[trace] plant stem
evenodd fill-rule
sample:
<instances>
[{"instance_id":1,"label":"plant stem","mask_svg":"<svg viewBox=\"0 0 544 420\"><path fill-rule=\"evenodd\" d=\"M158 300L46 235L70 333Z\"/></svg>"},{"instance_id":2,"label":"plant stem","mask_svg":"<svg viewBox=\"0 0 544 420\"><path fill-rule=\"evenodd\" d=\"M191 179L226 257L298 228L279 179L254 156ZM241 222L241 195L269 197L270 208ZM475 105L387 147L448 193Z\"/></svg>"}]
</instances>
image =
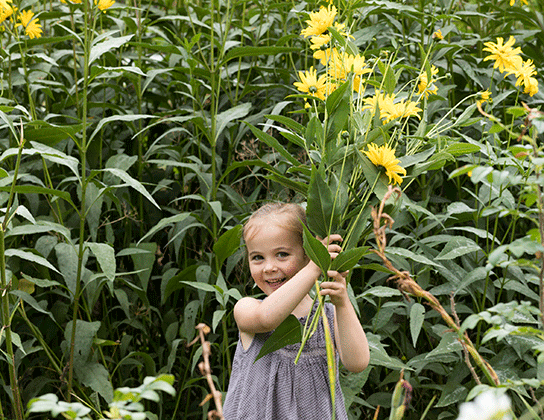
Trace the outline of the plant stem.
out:
<instances>
[{"instance_id":1,"label":"plant stem","mask_svg":"<svg viewBox=\"0 0 544 420\"><path fill-rule=\"evenodd\" d=\"M0 226L0 283L2 314L2 318L3 324L2 329L5 333L6 346L9 369L10 384L13 401L13 408L15 412L15 416L17 420L23 420L23 410L18 381L16 369L11 326L11 319L9 311L9 298L8 287L6 277L5 249L4 234L5 232L3 223Z\"/></svg>"},{"instance_id":2,"label":"plant stem","mask_svg":"<svg viewBox=\"0 0 544 420\"><path fill-rule=\"evenodd\" d=\"M84 7L84 18L85 22L84 31L84 55L83 78L82 101L82 137L80 150L81 166L81 203L79 217L79 240L78 257L76 281L76 288L74 294L74 301L72 317L72 324L70 344L70 349L68 365L68 390L67 401L70 402L73 385L73 368L77 322L79 306L79 301L81 293L81 287L83 267L83 259L85 248L85 225L86 203L86 163L87 141L86 137L87 117L87 97L89 78L89 61L90 47L91 43L89 29L89 15L92 11L89 6L89 0L83 1Z\"/></svg>"}]
</instances>

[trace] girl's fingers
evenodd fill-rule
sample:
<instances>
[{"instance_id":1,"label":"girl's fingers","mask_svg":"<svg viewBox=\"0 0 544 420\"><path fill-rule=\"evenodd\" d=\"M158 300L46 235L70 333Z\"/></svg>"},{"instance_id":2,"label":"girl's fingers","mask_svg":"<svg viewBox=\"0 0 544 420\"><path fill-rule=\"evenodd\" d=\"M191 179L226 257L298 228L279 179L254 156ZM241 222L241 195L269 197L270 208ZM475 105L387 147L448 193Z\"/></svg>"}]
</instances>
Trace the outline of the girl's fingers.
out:
<instances>
[{"instance_id":1,"label":"girl's fingers","mask_svg":"<svg viewBox=\"0 0 544 420\"><path fill-rule=\"evenodd\" d=\"M342 273L340 273L336 271L328 271L327 274L328 277L335 280L336 282L345 283L345 277L346 277L348 273L347 271Z\"/></svg>"},{"instance_id":2,"label":"girl's fingers","mask_svg":"<svg viewBox=\"0 0 544 420\"><path fill-rule=\"evenodd\" d=\"M332 245L333 242L342 242L343 240L343 238L338 234L333 234L321 240L322 243L326 246Z\"/></svg>"}]
</instances>

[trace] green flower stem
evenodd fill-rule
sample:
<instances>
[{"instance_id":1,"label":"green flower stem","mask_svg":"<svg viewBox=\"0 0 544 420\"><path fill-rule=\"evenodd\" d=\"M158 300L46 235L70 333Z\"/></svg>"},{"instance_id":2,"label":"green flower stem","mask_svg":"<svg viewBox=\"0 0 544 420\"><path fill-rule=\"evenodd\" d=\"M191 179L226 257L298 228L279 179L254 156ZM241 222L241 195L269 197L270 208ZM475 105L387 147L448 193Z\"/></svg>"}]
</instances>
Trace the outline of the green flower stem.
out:
<instances>
[{"instance_id":1,"label":"green flower stem","mask_svg":"<svg viewBox=\"0 0 544 420\"><path fill-rule=\"evenodd\" d=\"M15 187L18 176L24 143L23 131L21 131L21 138L19 142L19 148L16 160L14 173L4 217L3 221L0 225L0 286L2 319L3 323L1 331L5 332L7 353L9 368L10 383L13 399L14 409L17 420L23 420L23 408L18 383L13 347L13 343L11 327L11 319L9 311L9 297L6 273L5 246L4 235L10 219L11 208L14 200L15 192Z\"/></svg>"},{"instance_id":2,"label":"green flower stem","mask_svg":"<svg viewBox=\"0 0 544 420\"><path fill-rule=\"evenodd\" d=\"M344 239L346 243L350 243L351 236L363 212L366 208L366 206L371 195L375 188L380 177L381 173L378 173L371 188L365 193L364 200L360 210L354 222L350 231L346 233L346 238L344 238Z\"/></svg>"},{"instance_id":3,"label":"green flower stem","mask_svg":"<svg viewBox=\"0 0 544 420\"><path fill-rule=\"evenodd\" d=\"M89 60L92 32L94 28L89 31L89 15L92 11L89 6L89 0L83 1L84 11L84 54L83 77L82 102L82 137L79 150L81 162L81 203L79 215L79 236L78 259L76 281L76 289L74 295L74 300L72 318L72 325L68 366L68 381L67 386L68 392L67 401L70 403L73 386L73 368L77 322L79 307L79 302L82 292L82 286L83 259L85 248L85 225L86 203L86 188L87 184L86 171L87 135L87 96L89 80Z\"/></svg>"},{"instance_id":4,"label":"green flower stem","mask_svg":"<svg viewBox=\"0 0 544 420\"><path fill-rule=\"evenodd\" d=\"M6 277L5 249L4 234L4 224L0 225L0 287L2 311L2 330L5 334L6 348L6 355L8 359L10 384L13 401L13 408L15 412L15 416L17 420L23 420L23 408L20 393L15 362L11 325L11 319L9 311L9 298L8 287ZM7 218L8 212L5 213ZM16 182L14 181L12 185Z\"/></svg>"}]
</instances>

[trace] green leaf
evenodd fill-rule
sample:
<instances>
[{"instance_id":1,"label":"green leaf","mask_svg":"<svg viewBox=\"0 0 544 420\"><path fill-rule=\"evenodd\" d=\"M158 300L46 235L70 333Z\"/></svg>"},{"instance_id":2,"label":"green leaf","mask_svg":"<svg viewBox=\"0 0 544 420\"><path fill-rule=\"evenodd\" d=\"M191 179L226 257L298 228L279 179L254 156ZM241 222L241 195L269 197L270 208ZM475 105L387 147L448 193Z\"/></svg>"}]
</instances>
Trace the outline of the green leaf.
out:
<instances>
[{"instance_id":1,"label":"green leaf","mask_svg":"<svg viewBox=\"0 0 544 420\"><path fill-rule=\"evenodd\" d=\"M84 124L61 125L57 125L42 121L33 121L26 124L24 134L26 140L31 141L33 147L37 148L36 143L49 146L53 146L70 137L72 140L76 139L76 135L82 130ZM57 152L62 153L61 152L55 149Z\"/></svg>"},{"instance_id":2,"label":"green leaf","mask_svg":"<svg viewBox=\"0 0 544 420\"><path fill-rule=\"evenodd\" d=\"M318 237L325 238L336 231L339 217L340 210L336 204L332 191L323 178L319 170L312 165L311 177L308 192L306 213L308 226Z\"/></svg>"},{"instance_id":3,"label":"green leaf","mask_svg":"<svg viewBox=\"0 0 544 420\"><path fill-rule=\"evenodd\" d=\"M303 243L304 249L309 258L321 268L323 274L326 274L329 269L331 262L331 257L326 247L317 239L313 236L305 225L303 225Z\"/></svg>"},{"instance_id":4,"label":"green leaf","mask_svg":"<svg viewBox=\"0 0 544 420\"><path fill-rule=\"evenodd\" d=\"M21 290L13 290L9 293L18 297L37 311L41 313L47 314L55 323L56 321L51 313L46 310L28 293Z\"/></svg>"},{"instance_id":5,"label":"green leaf","mask_svg":"<svg viewBox=\"0 0 544 420\"><path fill-rule=\"evenodd\" d=\"M466 154L476 153L480 151L481 147L477 145L468 143L457 142L450 145L446 148L445 152L455 156Z\"/></svg>"},{"instance_id":6,"label":"green leaf","mask_svg":"<svg viewBox=\"0 0 544 420\"><path fill-rule=\"evenodd\" d=\"M137 244L132 244L138 248L147 251L147 253L138 255L136 254L131 255L135 270L139 270L137 274L141 285L143 290L147 292L147 289L150 277L151 277L152 269L156 259L157 244L153 242L140 242Z\"/></svg>"},{"instance_id":7,"label":"green leaf","mask_svg":"<svg viewBox=\"0 0 544 420\"><path fill-rule=\"evenodd\" d=\"M339 253L332 261L330 269L335 271L342 272L350 270L366 255L370 253L368 245L361 247L348 249Z\"/></svg>"},{"instance_id":8,"label":"green leaf","mask_svg":"<svg viewBox=\"0 0 544 420\"><path fill-rule=\"evenodd\" d=\"M144 241L154 235L155 233L169 225L181 222L191 215L190 213L186 212L167 217L162 219L142 237L138 242L139 243Z\"/></svg>"},{"instance_id":9,"label":"green leaf","mask_svg":"<svg viewBox=\"0 0 544 420\"><path fill-rule=\"evenodd\" d=\"M423 255L417 254L407 249L396 247L386 247L386 254L390 254L400 256L422 264L436 267L441 265L435 261L433 261Z\"/></svg>"},{"instance_id":10,"label":"green leaf","mask_svg":"<svg viewBox=\"0 0 544 420\"><path fill-rule=\"evenodd\" d=\"M69 193L67 192L38 186L30 185L15 185L14 192L20 194L40 194L53 196L60 197L68 203L73 207L76 208L72 201ZM0 187L0 191L5 192L10 192L12 185Z\"/></svg>"},{"instance_id":11,"label":"green leaf","mask_svg":"<svg viewBox=\"0 0 544 420\"><path fill-rule=\"evenodd\" d=\"M218 262L218 266L221 267L226 259L233 254L239 249L241 245L240 241L242 230L242 225L240 224L228 230L220 236L216 242L213 246L213 250L217 258Z\"/></svg>"},{"instance_id":12,"label":"green leaf","mask_svg":"<svg viewBox=\"0 0 544 420\"><path fill-rule=\"evenodd\" d=\"M92 46L89 57L89 65L91 64L103 54L112 50L118 48L131 40L134 36L134 34L125 36L107 39L106 41L100 42Z\"/></svg>"},{"instance_id":13,"label":"green leaf","mask_svg":"<svg viewBox=\"0 0 544 420\"><path fill-rule=\"evenodd\" d=\"M212 331L215 332L217 326L221 320L225 315L226 314L226 310L216 310L213 315L212 326Z\"/></svg>"},{"instance_id":14,"label":"green leaf","mask_svg":"<svg viewBox=\"0 0 544 420\"><path fill-rule=\"evenodd\" d=\"M274 331L271 335L265 342L255 360L255 362L264 356L288 345L300 343L302 339L302 325L294 315L290 314Z\"/></svg>"},{"instance_id":15,"label":"green leaf","mask_svg":"<svg viewBox=\"0 0 544 420\"><path fill-rule=\"evenodd\" d=\"M31 142L32 145L38 152L43 158L51 162L68 167L72 172L75 176L79 178L79 160L74 157L68 155L58 150L40 143L36 142Z\"/></svg>"},{"instance_id":16,"label":"green leaf","mask_svg":"<svg viewBox=\"0 0 544 420\"><path fill-rule=\"evenodd\" d=\"M459 257L463 255L481 250L481 247L475 242L469 238L456 236L451 238L440 253L440 254L435 257L435 260L450 260Z\"/></svg>"},{"instance_id":17,"label":"green leaf","mask_svg":"<svg viewBox=\"0 0 544 420\"><path fill-rule=\"evenodd\" d=\"M194 288L208 292L220 292L220 288L211 284L195 281L183 281L180 283L185 284L194 287Z\"/></svg>"},{"instance_id":18,"label":"green leaf","mask_svg":"<svg viewBox=\"0 0 544 420\"><path fill-rule=\"evenodd\" d=\"M219 136L225 128L229 122L245 117L249 113L252 108L252 103L243 103L231 108L226 111L219 113L216 117L216 125L215 127L216 131L213 135L214 144Z\"/></svg>"},{"instance_id":19,"label":"green leaf","mask_svg":"<svg viewBox=\"0 0 544 420\"><path fill-rule=\"evenodd\" d=\"M70 240L70 231L65 227L61 225L56 223L43 220L38 220L35 224L31 224L19 225L9 229L6 233L5 237L20 235L29 235L47 232L54 232L62 235L66 240Z\"/></svg>"},{"instance_id":20,"label":"green leaf","mask_svg":"<svg viewBox=\"0 0 544 420\"><path fill-rule=\"evenodd\" d=\"M190 279L194 281L196 278L196 270L198 266L196 263L185 268L180 272L169 279L168 280L165 285L161 286L162 295L161 302L163 304L165 303L167 298L175 291L183 288L183 283L180 281L183 279Z\"/></svg>"},{"instance_id":21,"label":"green leaf","mask_svg":"<svg viewBox=\"0 0 544 420\"><path fill-rule=\"evenodd\" d=\"M74 344L74 368L77 367L84 368L87 364L88 360L92 353L92 347L94 339L101 325L100 321L90 322L80 320L76 320L76 331ZM69 321L66 325L64 333L66 351L69 351L72 333L73 321Z\"/></svg>"},{"instance_id":22,"label":"green leaf","mask_svg":"<svg viewBox=\"0 0 544 420\"><path fill-rule=\"evenodd\" d=\"M82 366L78 365L75 369L76 376L81 383L99 394L108 403L113 401L113 396L114 394L113 387L109 379L109 371L102 365L95 362L90 362Z\"/></svg>"},{"instance_id":23,"label":"green leaf","mask_svg":"<svg viewBox=\"0 0 544 420\"><path fill-rule=\"evenodd\" d=\"M107 244L103 243L88 242L86 244L97 259L101 269L111 283L114 281L116 273L116 266L115 253L113 247Z\"/></svg>"},{"instance_id":24,"label":"green leaf","mask_svg":"<svg viewBox=\"0 0 544 420\"><path fill-rule=\"evenodd\" d=\"M222 65L235 58L245 57L249 56L256 57L261 57L265 55L269 55L295 53L300 53L300 48L296 47L276 46L243 46L230 49L224 57L221 64Z\"/></svg>"},{"instance_id":25,"label":"green leaf","mask_svg":"<svg viewBox=\"0 0 544 420\"><path fill-rule=\"evenodd\" d=\"M88 141L90 142L99 133L103 126L110 122L117 122L122 121L131 122L143 119L149 118L154 119L158 117L148 114L128 114L126 115L115 115L101 119L93 132L90 136Z\"/></svg>"},{"instance_id":26,"label":"green leaf","mask_svg":"<svg viewBox=\"0 0 544 420\"><path fill-rule=\"evenodd\" d=\"M255 136L277 152L289 162L294 165L297 166L301 163L293 156L280 144L278 140L269 134L264 132L261 130L246 122L245 123Z\"/></svg>"},{"instance_id":27,"label":"green leaf","mask_svg":"<svg viewBox=\"0 0 544 420\"><path fill-rule=\"evenodd\" d=\"M114 168L106 168L102 170L109 173L110 173L116 176L122 180L131 187L133 188L145 197L155 206L160 210L160 207L149 193L140 182L133 178L126 172L120 169Z\"/></svg>"},{"instance_id":28,"label":"green leaf","mask_svg":"<svg viewBox=\"0 0 544 420\"><path fill-rule=\"evenodd\" d=\"M424 306L417 302L412 305L410 312L410 329L413 345L415 349L416 347L417 339L420 333L424 320L425 314L425 310Z\"/></svg>"},{"instance_id":29,"label":"green leaf","mask_svg":"<svg viewBox=\"0 0 544 420\"><path fill-rule=\"evenodd\" d=\"M60 274L59 270L58 270L50 263L43 257L28 251L24 251L20 249L8 249L4 252L6 257L16 257L41 265L50 269Z\"/></svg>"}]
</instances>

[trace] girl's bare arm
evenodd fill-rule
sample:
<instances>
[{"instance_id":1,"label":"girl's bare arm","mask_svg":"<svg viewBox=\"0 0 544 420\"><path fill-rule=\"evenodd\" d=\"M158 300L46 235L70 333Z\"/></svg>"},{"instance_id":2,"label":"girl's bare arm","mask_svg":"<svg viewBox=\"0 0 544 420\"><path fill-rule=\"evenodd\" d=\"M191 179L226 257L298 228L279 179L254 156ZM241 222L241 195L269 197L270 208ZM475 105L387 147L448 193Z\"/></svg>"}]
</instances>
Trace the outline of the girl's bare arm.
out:
<instances>
[{"instance_id":1,"label":"girl's bare arm","mask_svg":"<svg viewBox=\"0 0 544 420\"><path fill-rule=\"evenodd\" d=\"M368 342L364 331L348 296L345 275L348 273L339 273L335 271L329 271L328 275L333 281L329 281L321 283L321 294L330 296L331 300L335 307L335 335L337 348L343 365L351 372L360 372L368 366L370 356Z\"/></svg>"}]
</instances>

